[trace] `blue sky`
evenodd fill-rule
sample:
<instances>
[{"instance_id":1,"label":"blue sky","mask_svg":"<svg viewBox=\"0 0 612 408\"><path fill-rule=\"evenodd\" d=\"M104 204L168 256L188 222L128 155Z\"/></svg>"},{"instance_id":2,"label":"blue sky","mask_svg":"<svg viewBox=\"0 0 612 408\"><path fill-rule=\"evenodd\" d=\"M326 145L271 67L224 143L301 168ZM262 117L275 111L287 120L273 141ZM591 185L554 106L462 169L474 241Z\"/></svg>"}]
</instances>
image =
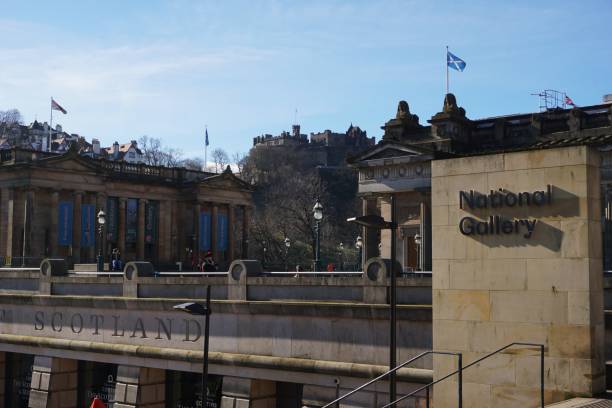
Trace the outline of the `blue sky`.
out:
<instances>
[{"instance_id":1,"label":"blue sky","mask_svg":"<svg viewBox=\"0 0 612 408\"><path fill-rule=\"evenodd\" d=\"M162 138L166 145L182 149L187 156L203 155L204 124L208 125L212 148L221 147L231 153L249 151L254 136L291 129L296 107L303 133L324 130L344 131L351 122L367 130L370 136L381 137L380 126L394 115L398 101L404 98L423 123L442 107L445 85L445 46L468 63L464 73L451 72L451 90L471 118L538 110L538 100L529 93L549 88L566 91L578 105L598 104L605 93L612 93L611 0L563 1L329 1L77 1L1 2L0 37L0 109L18 108L26 120L49 120L49 99L51 95L69 111L68 115L54 114L65 130L101 139L104 144L135 139L143 135Z\"/></svg>"}]
</instances>

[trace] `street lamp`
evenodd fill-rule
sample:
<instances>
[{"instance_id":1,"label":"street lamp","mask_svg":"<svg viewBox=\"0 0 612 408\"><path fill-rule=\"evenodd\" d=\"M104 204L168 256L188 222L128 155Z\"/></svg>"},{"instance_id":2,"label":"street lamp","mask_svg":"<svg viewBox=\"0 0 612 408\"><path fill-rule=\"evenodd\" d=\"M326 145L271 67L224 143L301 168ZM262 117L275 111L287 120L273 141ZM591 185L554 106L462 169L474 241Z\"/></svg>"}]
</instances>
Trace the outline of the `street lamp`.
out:
<instances>
[{"instance_id":1,"label":"street lamp","mask_svg":"<svg viewBox=\"0 0 612 408\"><path fill-rule=\"evenodd\" d=\"M99 253L97 259L97 272L104 272L104 236L103 232L105 222L106 222L105 218L105 214L103 210L100 210L97 215L98 229L99 238L100 244Z\"/></svg>"},{"instance_id":2,"label":"street lamp","mask_svg":"<svg viewBox=\"0 0 612 408\"><path fill-rule=\"evenodd\" d=\"M288 252L291 245L291 242L289 238L287 236L284 241L285 247L285 270L288 271Z\"/></svg>"},{"instance_id":3,"label":"street lamp","mask_svg":"<svg viewBox=\"0 0 612 408\"><path fill-rule=\"evenodd\" d=\"M315 272L319 270L320 256L320 222L323 217L323 207L320 202L320 198L317 198L316 202L313 208L313 216L316 222L315 226L316 236L315 259L314 268L313 268Z\"/></svg>"},{"instance_id":4,"label":"street lamp","mask_svg":"<svg viewBox=\"0 0 612 408\"><path fill-rule=\"evenodd\" d=\"M390 304L390 327L389 350L389 369L391 370L397 366L396 355L396 326L397 316L396 279L397 279L395 266L396 258L396 236L397 226L395 197L392 193L390 196L391 212L391 221L385 221L383 217L376 215L367 215L347 219L348 222L352 222L365 227L377 229L389 229L391 232L391 255L390 278L389 302ZM394 371L389 374L389 402L395 401L397 396L396 381L396 373Z\"/></svg>"},{"instance_id":5,"label":"street lamp","mask_svg":"<svg viewBox=\"0 0 612 408\"><path fill-rule=\"evenodd\" d=\"M417 233L414 237L414 241L418 248L418 260L417 264L418 268L422 271L423 270L422 263L423 255L421 251L422 251L422 246L421 248L422 242L422 237L421 235Z\"/></svg>"},{"instance_id":6,"label":"street lamp","mask_svg":"<svg viewBox=\"0 0 612 408\"><path fill-rule=\"evenodd\" d=\"M209 323L211 311L210 307L211 287L209 284L206 289L206 304L205 306L199 303L191 302L175 305L173 308L194 315L201 315L205 316L204 335L203 360L202 375L202 407L207 407L207 398L208 390L207 386L208 378L208 361L209 339Z\"/></svg>"},{"instance_id":7,"label":"street lamp","mask_svg":"<svg viewBox=\"0 0 612 408\"><path fill-rule=\"evenodd\" d=\"M363 246L363 241L361 236L357 236L355 243L355 246L358 251L358 264L362 271L363 268L362 254Z\"/></svg>"}]
</instances>

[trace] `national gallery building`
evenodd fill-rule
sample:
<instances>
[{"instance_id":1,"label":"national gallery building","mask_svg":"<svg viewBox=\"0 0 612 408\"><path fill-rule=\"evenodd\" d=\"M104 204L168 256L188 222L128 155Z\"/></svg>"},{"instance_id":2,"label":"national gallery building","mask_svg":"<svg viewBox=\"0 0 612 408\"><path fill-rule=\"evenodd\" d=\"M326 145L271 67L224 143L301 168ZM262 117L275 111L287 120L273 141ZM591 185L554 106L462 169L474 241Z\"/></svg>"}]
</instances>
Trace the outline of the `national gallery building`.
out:
<instances>
[{"instance_id":1,"label":"national gallery building","mask_svg":"<svg viewBox=\"0 0 612 408\"><path fill-rule=\"evenodd\" d=\"M245 259L251 190L228 172L219 175L91 160L70 152L63 156L39 157L33 152L8 151L0 159L0 245L9 257L47 255L38 268L0 267L0 406L24 408L86 408L95 395L114 408L387 408L456 408L536 408L561 403L553 408L606 407L605 392L612 386L612 277L603 272L611 267L612 103L570 109L554 108L536 113L471 120L452 94L447 94L441 111L422 124L402 100L395 117L385 123L383 141L349 161L359 172L359 193L363 201L364 267L361 272L264 273L259 261ZM147 262L128 262L122 273L79 273L67 264L92 260L97 237L93 220L97 208L105 208L109 218L102 236L105 248L119 247L125 259L165 264L185 257L190 250L212 250L220 260L234 261L220 274L160 272ZM212 292L209 327L203 305L208 286ZM185 302L198 302L188 315Z\"/></svg>"},{"instance_id":2,"label":"national gallery building","mask_svg":"<svg viewBox=\"0 0 612 408\"><path fill-rule=\"evenodd\" d=\"M216 261L225 267L234 259L246 256L248 219L251 206L251 188L228 170L221 174L208 173L179 168L154 167L142 164L89 158L79 154L74 143L73 148L61 155L17 149L0 151L0 254L8 266L37 265L43 257L66 258L73 264L94 263L96 255L103 249L107 260L113 249L118 249L124 262L132 260L148 260L159 266L176 269L176 261L191 265L191 258L211 250ZM106 213L104 229L100 231L96 216L101 209Z\"/></svg>"}]
</instances>

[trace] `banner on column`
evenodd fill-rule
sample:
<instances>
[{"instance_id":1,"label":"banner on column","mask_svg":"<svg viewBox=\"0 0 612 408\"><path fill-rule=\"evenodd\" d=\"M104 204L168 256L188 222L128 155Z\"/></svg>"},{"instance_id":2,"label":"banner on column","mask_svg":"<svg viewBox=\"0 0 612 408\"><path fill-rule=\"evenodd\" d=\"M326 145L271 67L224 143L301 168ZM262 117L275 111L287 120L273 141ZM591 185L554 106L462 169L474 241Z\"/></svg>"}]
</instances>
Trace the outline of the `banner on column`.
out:
<instances>
[{"instance_id":1,"label":"banner on column","mask_svg":"<svg viewBox=\"0 0 612 408\"><path fill-rule=\"evenodd\" d=\"M204 211L200 213L199 220L199 251L206 251L211 249L211 216L210 212Z\"/></svg>"},{"instance_id":2,"label":"banner on column","mask_svg":"<svg viewBox=\"0 0 612 408\"><path fill-rule=\"evenodd\" d=\"M226 251L228 246L228 218L227 214L221 213L217 213L217 251Z\"/></svg>"},{"instance_id":3,"label":"banner on column","mask_svg":"<svg viewBox=\"0 0 612 408\"><path fill-rule=\"evenodd\" d=\"M118 199L115 197L110 197L107 199L106 224L106 230L107 240L114 242L116 242L118 237Z\"/></svg>"},{"instance_id":4,"label":"banner on column","mask_svg":"<svg viewBox=\"0 0 612 408\"><path fill-rule=\"evenodd\" d=\"M149 244L157 242L158 218L158 203L154 201L150 201L146 204L145 219L145 242Z\"/></svg>"},{"instance_id":5,"label":"banner on column","mask_svg":"<svg viewBox=\"0 0 612 408\"><path fill-rule=\"evenodd\" d=\"M95 245L95 205L89 204L82 204L81 219L81 247L91 247Z\"/></svg>"},{"instance_id":6,"label":"banner on column","mask_svg":"<svg viewBox=\"0 0 612 408\"><path fill-rule=\"evenodd\" d=\"M138 219L138 199L131 199L131 198L127 200L126 217L126 237L125 239L126 243L136 243L137 239Z\"/></svg>"},{"instance_id":7,"label":"banner on column","mask_svg":"<svg viewBox=\"0 0 612 408\"><path fill-rule=\"evenodd\" d=\"M65 246L73 245L72 244L73 212L73 203L69 201L64 202L60 202L58 206L58 245Z\"/></svg>"}]
</instances>

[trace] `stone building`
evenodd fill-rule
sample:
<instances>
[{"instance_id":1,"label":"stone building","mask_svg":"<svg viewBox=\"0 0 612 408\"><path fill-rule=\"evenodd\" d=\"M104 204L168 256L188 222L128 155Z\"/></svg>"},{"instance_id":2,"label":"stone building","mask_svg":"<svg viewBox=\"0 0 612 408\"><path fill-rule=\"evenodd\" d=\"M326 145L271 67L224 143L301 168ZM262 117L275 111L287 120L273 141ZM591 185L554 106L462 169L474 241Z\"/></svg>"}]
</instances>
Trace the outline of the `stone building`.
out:
<instances>
[{"instance_id":1,"label":"stone building","mask_svg":"<svg viewBox=\"0 0 612 408\"><path fill-rule=\"evenodd\" d=\"M359 192L362 197L364 214L380 214L390 219L389 193L394 193L397 201L398 236L397 253L404 270L431 270L431 212L432 208L431 195L431 161L439 159L478 155L503 151L522 150L587 143L597 147L601 157L602 194L604 202L602 215L604 236L604 268L609 271L612 267L612 155L609 150L612 145L612 104L604 100L602 104L569 109L550 109L542 112L494 117L482 119L470 119L453 94L449 94L445 97L442 110L428 120L428 125L420 123L418 116L411 113L405 100L400 102L395 117L383 125L384 136L377 145L349 159L349 163L359 170ZM365 259L380 255L388 257L390 252L388 231L364 230Z\"/></svg>"},{"instance_id":2,"label":"stone building","mask_svg":"<svg viewBox=\"0 0 612 408\"><path fill-rule=\"evenodd\" d=\"M71 150L61 155L16 149L0 151L0 254L9 260L16 258L65 257L76 263L92 262L101 248L108 254L114 248L119 248L125 260L150 260L159 265L174 265L175 261L190 262L191 254L212 250L216 259L223 265L235 258L247 256L246 232L251 198L250 187L233 175L229 169L220 175L178 168L159 167L89 158L78 153L77 145L73 144ZM106 224L101 247L96 215L101 208L106 212Z\"/></svg>"}]
</instances>

